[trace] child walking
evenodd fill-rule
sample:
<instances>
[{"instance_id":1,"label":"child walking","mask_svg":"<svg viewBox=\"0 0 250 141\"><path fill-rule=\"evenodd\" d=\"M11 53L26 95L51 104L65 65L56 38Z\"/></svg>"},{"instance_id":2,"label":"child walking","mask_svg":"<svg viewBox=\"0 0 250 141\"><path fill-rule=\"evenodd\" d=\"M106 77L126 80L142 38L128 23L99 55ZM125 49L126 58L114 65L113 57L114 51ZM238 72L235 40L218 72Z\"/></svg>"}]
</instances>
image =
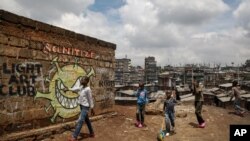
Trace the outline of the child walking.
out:
<instances>
[{"instance_id":1,"label":"child walking","mask_svg":"<svg viewBox=\"0 0 250 141\"><path fill-rule=\"evenodd\" d=\"M169 136L170 135L170 131L173 131L174 131L175 127L175 114L174 114L175 112L174 107L177 102L175 98L175 94L173 90L172 92L166 92L165 95L166 93L166 98L164 102L163 111L165 115L166 132L166 136ZM172 130L171 129L172 126Z\"/></svg>"},{"instance_id":2,"label":"child walking","mask_svg":"<svg viewBox=\"0 0 250 141\"><path fill-rule=\"evenodd\" d=\"M235 98L234 103L235 111L236 109L236 114L238 114L242 116L244 116L242 115L246 112L245 111L242 107L241 109L241 99L240 92L237 86L238 84L238 82L237 81L233 81L232 86L232 94L230 100L231 102L234 96Z\"/></svg>"},{"instance_id":3,"label":"child walking","mask_svg":"<svg viewBox=\"0 0 250 141\"><path fill-rule=\"evenodd\" d=\"M89 110L91 111L91 115L94 115L95 113L93 109L94 105L92 94L90 87L88 85L89 81L89 77L85 77L85 76L81 78L80 82L80 86L75 88L65 88L64 91L73 91L78 93L79 94L78 101L79 105L80 103L80 110L81 110L79 118L76 125L76 128L73 134L69 139L69 141L77 141L77 138L80 133L82 127L84 122L86 122L88 128L90 133L89 137L94 137L95 135L90 121L89 118L88 114Z\"/></svg>"},{"instance_id":4,"label":"child walking","mask_svg":"<svg viewBox=\"0 0 250 141\"><path fill-rule=\"evenodd\" d=\"M193 93L195 96L195 104L194 102L195 108L195 112L197 119L197 120L199 124L199 128L204 128L205 126L205 120L203 118L201 112L202 114L202 108L204 100L203 92L201 91L203 91L203 87L202 83L197 82L196 78L194 76L193 83Z\"/></svg>"}]
</instances>

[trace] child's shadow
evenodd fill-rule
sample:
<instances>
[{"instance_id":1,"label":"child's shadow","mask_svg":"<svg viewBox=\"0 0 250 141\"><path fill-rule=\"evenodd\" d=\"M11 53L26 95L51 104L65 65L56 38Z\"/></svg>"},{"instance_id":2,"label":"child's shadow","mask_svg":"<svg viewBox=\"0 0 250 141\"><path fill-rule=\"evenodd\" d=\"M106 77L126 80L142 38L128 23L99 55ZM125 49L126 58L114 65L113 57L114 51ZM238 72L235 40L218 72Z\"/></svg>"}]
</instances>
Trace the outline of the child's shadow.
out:
<instances>
[{"instance_id":1,"label":"child's shadow","mask_svg":"<svg viewBox=\"0 0 250 141\"><path fill-rule=\"evenodd\" d=\"M236 112L231 112L233 111L229 112L228 113L228 114L232 114L236 115Z\"/></svg>"},{"instance_id":2,"label":"child's shadow","mask_svg":"<svg viewBox=\"0 0 250 141\"><path fill-rule=\"evenodd\" d=\"M244 115L243 114L239 114L235 112L228 112L228 114L232 114L240 117L244 117Z\"/></svg>"},{"instance_id":3,"label":"child's shadow","mask_svg":"<svg viewBox=\"0 0 250 141\"><path fill-rule=\"evenodd\" d=\"M80 137L79 140L86 139L84 138L89 138L90 137L88 133L80 133L79 136Z\"/></svg>"},{"instance_id":4,"label":"child's shadow","mask_svg":"<svg viewBox=\"0 0 250 141\"><path fill-rule=\"evenodd\" d=\"M197 123L191 122L188 124L194 128L199 128L199 125Z\"/></svg>"},{"instance_id":5,"label":"child's shadow","mask_svg":"<svg viewBox=\"0 0 250 141\"><path fill-rule=\"evenodd\" d=\"M87 133L80 133L79 136L79 140L86 139L84 138L88 138L91 136ZM69 126L64 126L63 128L68 131L71 131L73 134L74 130L74 129Z\"/></svg>"}]
</instances>

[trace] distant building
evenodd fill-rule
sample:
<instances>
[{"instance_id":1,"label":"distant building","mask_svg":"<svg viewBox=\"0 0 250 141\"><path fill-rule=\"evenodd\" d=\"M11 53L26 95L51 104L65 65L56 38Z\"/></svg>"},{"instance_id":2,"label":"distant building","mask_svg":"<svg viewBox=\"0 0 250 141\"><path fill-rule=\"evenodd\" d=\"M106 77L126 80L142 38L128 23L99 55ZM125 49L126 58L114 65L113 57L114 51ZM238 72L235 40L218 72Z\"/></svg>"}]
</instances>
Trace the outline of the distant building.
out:
<instances>
[{"instance_id":1,"label":"distant building","mask_svg":"<svg viewBox=\"0 0 250 141\"><path fill-rule=\"evenodd\" d=\"M145 74L144 79L146 83L154 83L158 80L159 68L157 67L157 63L155 59L155 57L153 57L149 56L151 57L146 57L145 60Z\"/></svg>"},{"instance_id":2,"label":"distant building","mask_svg":"<svg viewBox=\"0 0 250 141\"><path fill-rule=\"evenodd\" d=\"M183 84L188 84L191 88L192 84L192 81L195 76L196 78L196 80L202 82L204 82L204 70L201 68L194 65L189 65L185 66L184 70L184 74L183 72L181 78L183 78Z\"/></svg>"},{"instance_id":3,"label":"distant building","mask_svg":"<svg viewBox=\"0 0 250 141\"><path fill-rule=\"evenodd\" d=\"M175 81L176 83L175 74L174 72L163 72L165 73L160 73L158 77L158 82L159 90L168 90L172 88L173 86L174 88L176 84Z\"/></svg>"},{"instance_id":4,"label":"distant building","mask_svg":"<svg viewBox=\"0 0 250 141\"><path fill-rule=\"evenodd\" d=\"M131 63L131 59L124 58L122 59L116 59L115 64L116 64L115 67L115 81L116 85L117 85L121 84L120 85L129 83L130 81L130 75Z\"/></svg>"},{"instance_id":5,"label":"distant building","mask_svg":"<svg viewBox=\"0 0 250 141\"><path fill-rule=\"evenodd\" d=\"M115 84L118 85L125 85L127 86L131 84L138 84L139 82L144 80L144 69L140 66L132 66L131 63L131 59L125 58L121 59L116 59L115 77Z\"/></svg>"},{"instance_id":6,"label":"distant building","mask_svg":"<svg viewBox=\"0 0 250 141\"><path fill-rule=\"evenodd\" d=\"M131 68L130 75L130 82L133 84L138 84L139 82L144 80L144 69L140 66L135 66L137 67L132 66Z\"/></svg>"},{"instance_id":7,"label":"distant building","mask_svg":"<svg viewBox=\"0 0 250 141\"><path fill-rule=\"evenodd\" d=\"M174 67L169 65L163 67L163 71L174 71Z\"/></svg>"}]
</instances>

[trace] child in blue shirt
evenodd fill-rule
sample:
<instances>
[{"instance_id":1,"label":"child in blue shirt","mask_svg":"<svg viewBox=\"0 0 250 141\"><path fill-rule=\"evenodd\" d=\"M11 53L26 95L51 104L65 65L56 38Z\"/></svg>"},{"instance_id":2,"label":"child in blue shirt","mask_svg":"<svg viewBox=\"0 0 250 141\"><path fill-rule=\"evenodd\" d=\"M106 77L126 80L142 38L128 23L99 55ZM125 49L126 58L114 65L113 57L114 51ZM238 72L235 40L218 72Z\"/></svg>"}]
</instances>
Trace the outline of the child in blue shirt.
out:
<instances>
[{"instance_id":1,"label":"child in blue shirt","mask_svg":"<svg viewBox=\"0 0 250 141\"><path fill-rule=\"evenodd\" d=\"M139 83L139 88L136 93L135 96L136 94L137 100L137 106L136 117L137 121L136 126L140 128L142 128L144 124L145 107L145 106L148 100L147 96L148 94L147 90L144 87L144 83L140 82L142 83Z\"/></svg>"},{"instance_id":2,"label":"child in blue shirt","mask_svg":"<svg viewBox=\"0 0 250 141\"><path fill-rule=\"evenodd\" d=\"M174 131L175 123L174 118L175 120L175 114L174 114L175 112L174 107L177 102L175 98L174 99L175 94L173 90L172 92L166 92L166 98L164 102L163 111L165 115L166 131L166 136L169 136L171 129L172 126L172 131Z\"/></svg>"}]
</instances>

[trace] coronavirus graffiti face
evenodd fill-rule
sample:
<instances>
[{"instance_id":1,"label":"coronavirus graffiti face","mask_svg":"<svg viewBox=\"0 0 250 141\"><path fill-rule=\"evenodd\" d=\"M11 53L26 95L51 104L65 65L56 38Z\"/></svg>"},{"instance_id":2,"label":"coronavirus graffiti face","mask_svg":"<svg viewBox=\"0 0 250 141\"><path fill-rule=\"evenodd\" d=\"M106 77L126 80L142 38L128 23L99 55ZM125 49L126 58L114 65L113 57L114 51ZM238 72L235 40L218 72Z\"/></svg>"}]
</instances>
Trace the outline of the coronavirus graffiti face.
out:
<instances>
[{"instance_id":1,"label":"coronavirus graffiti face","mask_svg":"<svg viewBox=\"0 0 250 141\"><path fill-rule=\"evenodd\" d=\"M46 93L37 92L35 98L45 98L50 100L50 106L45 108L45 109L48 113L48 111L52 106L54 110L54 114L50 121L55 122L56 117L59 116L63 118L68 118L73 117L79 114L80 112L80 108L77 102L78 96L80 96L76 93L72 91L64 91L62 90L66 87L71 88L80 86L80 80L83 76L87 76L89 77L94 75L93 67L89 73L88 73L82 68L76 64L72 65L67 65L61 68L59 66L57 62L58 57L53 60L53 63L56 65L57 71L49 81L50 85L49 86L49 91L50 92Z\"/></svg>"}]
</instances>

